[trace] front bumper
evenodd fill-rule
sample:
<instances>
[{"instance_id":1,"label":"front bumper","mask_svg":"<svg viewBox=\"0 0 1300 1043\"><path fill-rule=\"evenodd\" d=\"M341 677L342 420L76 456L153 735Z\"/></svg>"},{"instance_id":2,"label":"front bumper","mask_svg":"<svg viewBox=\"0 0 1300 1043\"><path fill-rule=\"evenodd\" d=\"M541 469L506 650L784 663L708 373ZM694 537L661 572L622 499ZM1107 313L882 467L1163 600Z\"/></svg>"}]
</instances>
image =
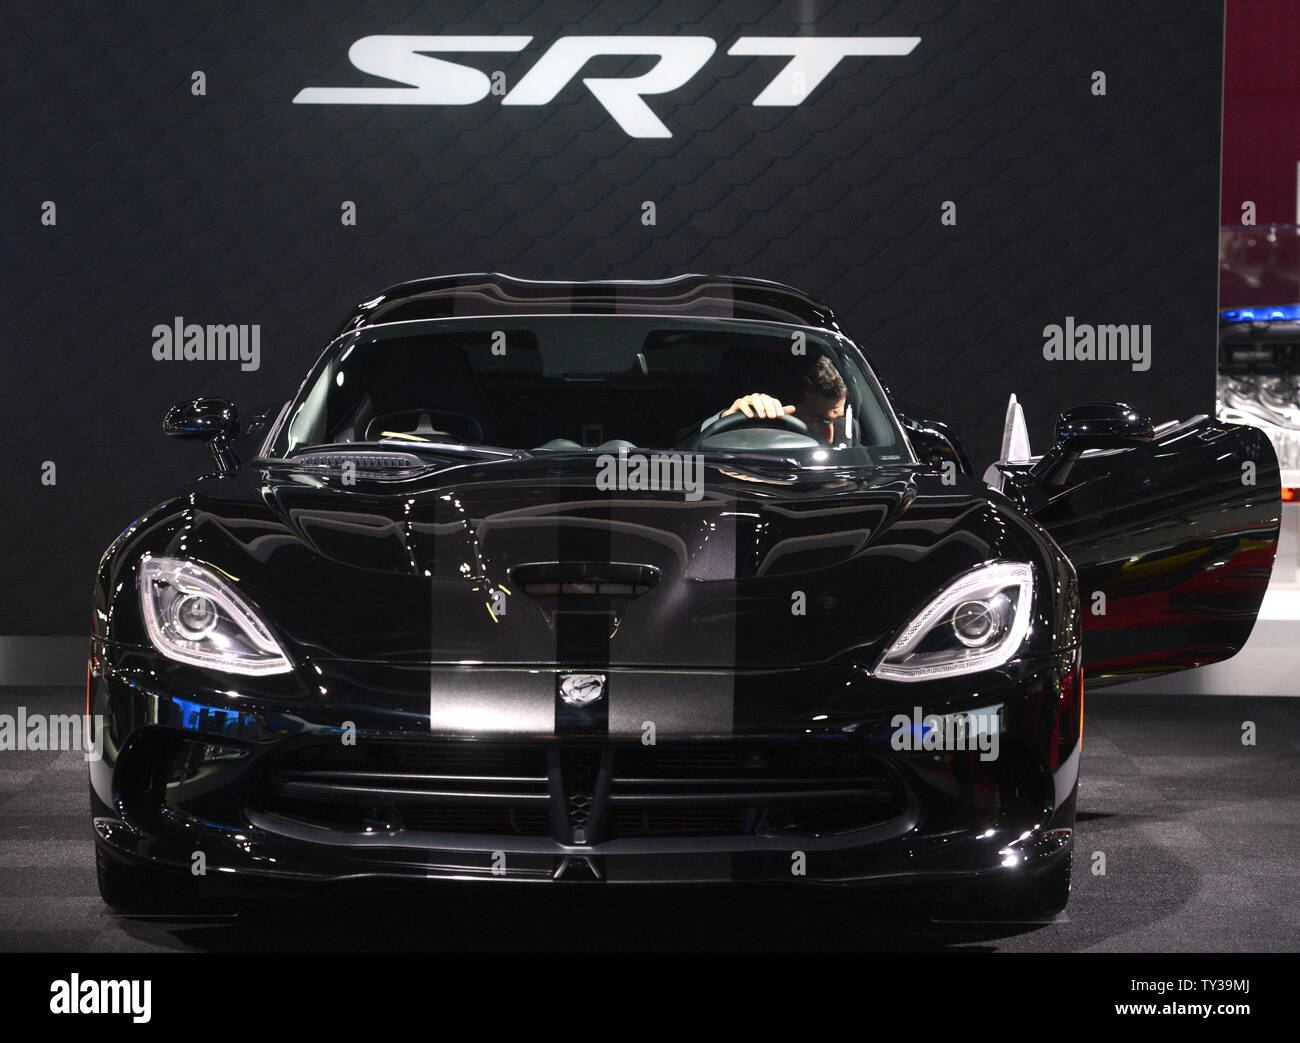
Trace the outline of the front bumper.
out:
<instances>
[{"instance_id":1,"label":"front bumper","mask_svg":"<svg viewBox=\"0 0 1300 1043\"><path fill-rule=\"evenodd\" d=\"M1076 650L1009 666L994 673L917 686L882 682L852 668L712 673L610 669L610 709L598 726L548 718L540 695L555 685L555 670L404 667L339 662L317 664L319 695L271 699L205 686L142 650L99 647L91 667L90 712L105 714L104 758L90 765L96 840L116 859L189 874L200 851L214 892L249 884L385 879L634 884L766 883L799 886L938 886L1048 870L1068 856L1072 844L1082 711ZM898 749L897 714L960 714L1001 707L997 756L966 750ZM472 714L447 714L451 704L475 706ZM464 685L464 699L438 699ZM655 722L653 745L645 743L647 722Z\"/></svg>"}]
</instances>

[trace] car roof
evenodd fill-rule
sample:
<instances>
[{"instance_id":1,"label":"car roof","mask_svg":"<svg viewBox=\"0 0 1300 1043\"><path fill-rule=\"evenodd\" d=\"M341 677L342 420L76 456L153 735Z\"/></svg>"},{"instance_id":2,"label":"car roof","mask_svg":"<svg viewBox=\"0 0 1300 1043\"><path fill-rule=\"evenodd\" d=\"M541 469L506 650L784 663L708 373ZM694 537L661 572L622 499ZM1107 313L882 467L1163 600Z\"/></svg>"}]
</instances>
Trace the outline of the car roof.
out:
<instances>
[{"instance_id":1,"label":"car roof","mask_svg":"<svg viewBox=\"0 0 1300 1043\"><path fill-rule=\"evenodd\" d=\"M441 318L555 314L584 315L652 314L756 320L827 329L837 333L842 332L830 307L797 289L780 283L754 278L691 274L656 280L547 281L524 279L497 273L471 273L425 278L394 285L358 305L340 327L339 335L368 327L404 321Z\"/></svg>"}]
</instances>

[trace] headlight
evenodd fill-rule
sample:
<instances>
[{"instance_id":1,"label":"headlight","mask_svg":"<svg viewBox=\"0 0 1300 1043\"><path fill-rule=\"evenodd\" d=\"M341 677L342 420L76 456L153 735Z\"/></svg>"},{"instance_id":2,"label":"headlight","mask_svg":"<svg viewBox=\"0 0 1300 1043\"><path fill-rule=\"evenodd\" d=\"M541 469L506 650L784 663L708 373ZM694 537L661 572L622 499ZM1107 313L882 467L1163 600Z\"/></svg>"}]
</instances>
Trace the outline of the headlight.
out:
<instances>
[{"instance_id":1,"label":"headlight","mask_svg":"<svg viewBox=\"0 0 1300 1043\"><path fill-rule=\"evenodd\" d=\"M171 659L221 671L249 675L265 675L289 672L292 667L285 653L249 605L213 571L192 561L163 557L145 557L139 566L139 589L142 614L150 640L159 652Z\"/></svg>"},{"instance_id":2,"label":"headlight","mask_svg":"<svg viewBox=\"0 0 1300 1043\"><path fill-rule=\"evenodd\" d=\"M975 568L957 579L925 607L900 634L881 659L874 672L877 677L902 681L924 681L983 670L1006 663L1019 651L1029 627L1033 590L1033 569L1028 563L994 562Z\"/></svg>"}]
</instances>

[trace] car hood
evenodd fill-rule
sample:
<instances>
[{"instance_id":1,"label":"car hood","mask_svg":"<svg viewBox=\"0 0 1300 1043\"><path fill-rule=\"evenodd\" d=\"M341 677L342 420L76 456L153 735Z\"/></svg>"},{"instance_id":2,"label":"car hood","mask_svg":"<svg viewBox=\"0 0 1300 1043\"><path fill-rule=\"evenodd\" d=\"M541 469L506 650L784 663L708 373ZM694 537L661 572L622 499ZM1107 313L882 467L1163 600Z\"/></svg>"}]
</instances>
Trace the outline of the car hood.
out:
<instances>
[{"instance_id":1,"label":"car hood","mask_svg":"<svg viewBox=\"0 0 1300 1043\"><path fill-rule=\"evenodd\" d=\"M956 574L994 557L1024 555L1032 541L1019 517L984 486L964 479L949 487L933 475L907 467L791 482L710 464L698 500L677 492L600 492L592 462L527 460L457 467L415 480L343 482L336 476L251 468L232 477L201 480L138 549L193 557L223 570L298 656L412 662L584 666L760 668L837 661L873 662L899 628Z\"/></svg>"}]
</instances>

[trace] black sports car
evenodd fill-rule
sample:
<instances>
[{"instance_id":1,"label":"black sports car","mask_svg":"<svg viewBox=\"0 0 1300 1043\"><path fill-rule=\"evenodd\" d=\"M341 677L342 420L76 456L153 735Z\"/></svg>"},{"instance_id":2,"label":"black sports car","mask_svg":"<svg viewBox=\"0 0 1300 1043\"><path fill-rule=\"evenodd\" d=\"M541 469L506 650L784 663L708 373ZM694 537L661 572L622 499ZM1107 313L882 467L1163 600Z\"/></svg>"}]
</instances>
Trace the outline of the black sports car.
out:
<instances>
[{"instance_id":1,"label":"black sports car","mask_svg":"<svg viewBox=\"0 0 1300 1043\"><path fill-rule=\"evenodd\" d=\"M202 398L171 409L166 434L209 441L216 469L133 523L105 552L95 584L87 710L104 718L104 757L90 766L99 881L105 901L124 910L157 910L270 885L377 878L628 884L759 882L867 893L882 887L1001 902L1031 914L1057 910L1067 901L1086 686L1222 661L1246 642L1270 575L1280 515L1277 457L1260 431L1203 417L1156 426L1128 405L1085 405L1060 416L1056 444L1038 459L999 463L982 481L944 424L899 415L868 361L824 305L789 287L753 279L688 276L655 282L551 283L476 274L403 283L359 304L289 402L242 426L229 402Z\"/></svg>"}]
</instances>

